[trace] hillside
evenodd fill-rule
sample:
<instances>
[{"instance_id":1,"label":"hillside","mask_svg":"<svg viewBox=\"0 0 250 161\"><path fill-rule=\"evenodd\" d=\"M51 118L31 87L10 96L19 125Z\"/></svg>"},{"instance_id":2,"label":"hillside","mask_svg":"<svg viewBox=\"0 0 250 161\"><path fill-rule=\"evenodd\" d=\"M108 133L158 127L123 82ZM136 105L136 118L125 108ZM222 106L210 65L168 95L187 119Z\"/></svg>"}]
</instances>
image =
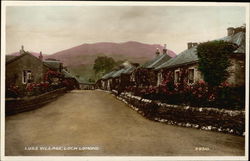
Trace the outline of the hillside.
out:
<instances>
[{"instance_id":1,"label":"hillside","mask_svg":"<svg viewBox=\"0 0 250 161\"><path fill-rule=\"evenodd\" d=\"M105 42L90 44L84 44L65 50L50 55L51 58L53 58L61 60L65 65L70 66L74 65L75 66L86 64L93 64L96 57L101 55L105 55L113 57L116 60L123 60L125 59L134 62L143 63L148 60L152 59L155 55L154 54L158 47L161 51L163 48L163 46L155 44L154 45L139 43L140 42L128 41L130 42L120 43L113 43ZM172 57L176 55L173 51L169 50L168 54Z\"/></svg>"}]
</instances>

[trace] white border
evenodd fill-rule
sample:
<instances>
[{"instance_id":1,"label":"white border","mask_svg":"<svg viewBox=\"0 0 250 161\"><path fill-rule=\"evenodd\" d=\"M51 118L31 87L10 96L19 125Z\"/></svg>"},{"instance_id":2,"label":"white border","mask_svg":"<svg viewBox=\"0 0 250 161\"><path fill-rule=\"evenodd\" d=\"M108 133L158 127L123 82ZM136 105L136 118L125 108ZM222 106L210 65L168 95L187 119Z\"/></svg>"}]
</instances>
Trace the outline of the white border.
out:
<instances>
[{"instance_id":1,"label":"white border","mask_svg":"<svg viewBox=\"0 0 250 161\"><path fill-rule=\"evenodd\" d=\"M13 160L17 161L22 160L28 161L41 160L63 160L92 160L108 161L112 160L116 161L125 160L162 160L235 160L248 160L249 142L248 144L249 136L248 130L249 116L249 17L249 11L250 3L226 3L204 2L200 3L196 2L143 2L128 2L120 1L116 2L112 1L99 2L95 1L91 2L83 1L2 1L1 14L2 21L1 22L1 44L2 48L1 53L1 148L0 154L1 160L7 160L11 161ZM98 157L100 156L90 157L78 156L74 157L68 156L55 156L51 157L45 156L33 157L16 157L4 156L5 140L4 141L5 125L5 116L4 103L5 101L3 96L5 96L5 54L6 43L5 32L5 20L6 6L125 6L123 5L130 6L241 6L246 8L246 54L246 72L246 119L245 152L245 156L240 157L236 156L199 156L196 157L192 156L172 157L174 156L168 157L124 157L118 156L112 157L104 156Z\"/></svg>"}]
</instances>

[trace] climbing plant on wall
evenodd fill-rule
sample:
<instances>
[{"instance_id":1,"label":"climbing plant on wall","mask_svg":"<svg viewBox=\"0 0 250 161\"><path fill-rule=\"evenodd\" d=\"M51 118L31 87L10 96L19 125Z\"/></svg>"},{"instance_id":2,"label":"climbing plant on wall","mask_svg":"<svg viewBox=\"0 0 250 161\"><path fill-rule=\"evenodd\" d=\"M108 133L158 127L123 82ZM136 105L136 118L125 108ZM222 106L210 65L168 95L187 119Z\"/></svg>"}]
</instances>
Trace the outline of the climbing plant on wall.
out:
<instances>
[{"instance_id":1,"label":"climbing plant on wall","mask_svg":"<svg viewBox=\"0 0 250 161\"><path fill-rule=\"evenodd\" d=\"M199 59L198 62L199 66L198 68L202 73L204 77L205 82L207 82L210 87L214 87L217 86L223 82L228 78L229 74L227 68L231 66L230 60L229 58L232 53L237 49L237 45L234 44L229 42L221 41L210 41L208 42L202 43L198 45L197 50L197 54Z\"/></svg>"}]
</instances>

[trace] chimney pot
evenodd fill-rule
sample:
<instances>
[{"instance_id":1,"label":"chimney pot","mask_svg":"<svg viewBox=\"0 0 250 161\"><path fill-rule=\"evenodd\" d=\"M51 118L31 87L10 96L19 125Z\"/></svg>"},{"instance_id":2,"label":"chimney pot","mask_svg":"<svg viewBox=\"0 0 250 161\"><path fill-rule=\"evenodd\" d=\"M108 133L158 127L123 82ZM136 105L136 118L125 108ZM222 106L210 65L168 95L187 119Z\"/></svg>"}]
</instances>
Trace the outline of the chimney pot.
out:
<instances>
[{"instance_id":1,"label":"chimney pot","mask_svg":"<svg viewBox=\"0 0 250 161\"><path fill-rule=\"evenodd\" d=\"M160 52L158 47L156 50L156 56L160 55Z\"/></svg>"},{"instance_id":2,"label":"chimney pot","mask_svg":"<svg viewBox=\"0 0 250 161\"><path fill-rule=\"evenodd\" d=\"M163 53L164 54L168 53L167 52L167 49L166 44L164 44Z\"/></svg>"},{"instance_id":3,"label":"chimney pot","mask_svg":"<svg viewBox=\"0 0 250 161\"><path fill-rule=\"evenodd\" d=\"M43 60L43 56L41 50L40 52L39 58L42 62Z\"/></svg>"},{"instance_id":4,"label":"chimney pot","mask_svg":"<svg viewBox=\"0 0 250 161\"><path fill-rule=\"evenodd\" d=\"M24 54L24 46L23 45L21 46L20 55Z\"/></svg>"},{"instance_id":5,"label":"chimney pot","mask_svg":"<svg viewBox=\"0 0 250 161\"><path fill-rule=\"evenodd\" d=\"M198 45L198 43L193 43L192 46L193 47Z\"/></svg>"},{"instance_id":6,"label":"chimney pot","mask_svg":"<svg viewBox=\"0 0 250 161\"><path fill-rule=\"evenodd\" d=\"M187 43L188 49L192 48L192 42L189 42Z\"/></svg>"},{"instance_id":7,"label":"chimney pot","mask_svg":"<svg viewBox=\"0 0 250 161\"><path fill-rule=\"evenodd\" d=\"M227 27L227 36L230 36L234 34L235 30L233 27L229 27L228 29Z\"/></svg>"}]
</instances>

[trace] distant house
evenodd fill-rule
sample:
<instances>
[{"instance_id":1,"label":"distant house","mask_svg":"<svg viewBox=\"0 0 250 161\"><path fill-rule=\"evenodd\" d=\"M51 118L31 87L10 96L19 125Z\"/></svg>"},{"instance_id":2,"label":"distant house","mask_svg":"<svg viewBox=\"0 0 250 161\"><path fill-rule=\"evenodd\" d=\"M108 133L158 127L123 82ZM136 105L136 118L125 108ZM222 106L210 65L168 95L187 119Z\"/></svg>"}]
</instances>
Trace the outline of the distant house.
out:
<instances>
[{"instance_id":1,"label":"distant house","mask_svg":"<svg viewBox=\"0 0 250 161\"><path fill-rule=\"evenodd\" d=\"M95 85L96 84L89 82L80 80L79 84L79 88L83 90L94 90L95 88L94 84Z\"/></svg>"},{"instance_id":2,"label":"distant house","mask_svg":"<svg viewBox=\"0 0 250 161\"><path fill-rule=\"evenodd\" d=\"M137 68L140 65L137 63L132 63L131 65L126 68L125 69L121 74L120 78L121 80L121 85L123 88L132 87L130 86L135 86L136 84L133 73Z\"/></svg>"},{"instance_id":3,"label":"distant house","mask_svg":"<svg viewBox=\"0 0 250 161\"><path fill-rule=\"evenodd\" d=\"M67 81L68 82L70 87L68 88L73 89L80 89L80 82L78 78L68 71L64 69L62 69L62 73L64 77L63 79Z\"/></svg>"},{"instance_id":4,"label":"distant house","mask_svg":"<svg viewBox=\"0 0 250 161\"><path fill-rule=\"evenodd\" d=\"M61 72L62 72L63 67L63 63L58 60L49 58L43 61L46 66L47 66L54 71Z\"/></svg>"},{"instance_id":5,"label":"distant house","mask_svg":"<svg viewBox=\"0 0 250 161\"><path fill-rule=\"evenodd\" d=\"M158 79L159 85L164 80L171 81L175 83L182 83L190 85L203 79L202 73L198 69L198 60L197 51L196 51L198 43L187 43L188 48L176 56L177 57L172 58L154 69L158 72ZM228 28L228 36L216 40L221 40L233 43L239 46L238 48L230 58L232 65L228 70L231 73L227 81L229 84L236 86L244 85L245 79L245 27L240 27L238 28Z\"/></svg>"},{"instance_id":6,"label":"distant house","mask_svg":"<svg viewBox=\"0 0 250 161\"><path fill-rule=\"evenodd\" d=\"M106 90L111 90L111 87L110 87L112 83L112 75L116 72L118 71L116 70L114 70L110 72L105 74L106 75L102 76L102 78L98 81L96 82L100 85L98 85L101 89Z\"/></svg>"},{"instance_id":7,"label":"distant house","mask_svg":"<svg viewBox=\"0 0 250 161\"><path fill-rule=\"evenodd\" d=\"M20 55L18 56L6 56L6 87L10 87L11 85L20 86L26 85L27 83L34 82L40 82L44 80L44 75L49 69L49 67L45 65L44 64L42 60L34 56L28 52L24 51L24 47L22 45L22 49L20 51Z\"/></svg>"},{"instance_id":8,"label":"distant house","mask_svg":"<svg viewBox=\"0 0 250 161\"><path fill-rule=\"evenodd\" d=\"M127 61L125 61L122 65L116 68L110 72L105 74L103 77L96 82L96 88L99 88L105 90L122 90L126 88L128 86L135 84L135 80L132 79L132 73L136 68L139 64L137 63L131 63Z\"/></svg>"}]
</instances>

